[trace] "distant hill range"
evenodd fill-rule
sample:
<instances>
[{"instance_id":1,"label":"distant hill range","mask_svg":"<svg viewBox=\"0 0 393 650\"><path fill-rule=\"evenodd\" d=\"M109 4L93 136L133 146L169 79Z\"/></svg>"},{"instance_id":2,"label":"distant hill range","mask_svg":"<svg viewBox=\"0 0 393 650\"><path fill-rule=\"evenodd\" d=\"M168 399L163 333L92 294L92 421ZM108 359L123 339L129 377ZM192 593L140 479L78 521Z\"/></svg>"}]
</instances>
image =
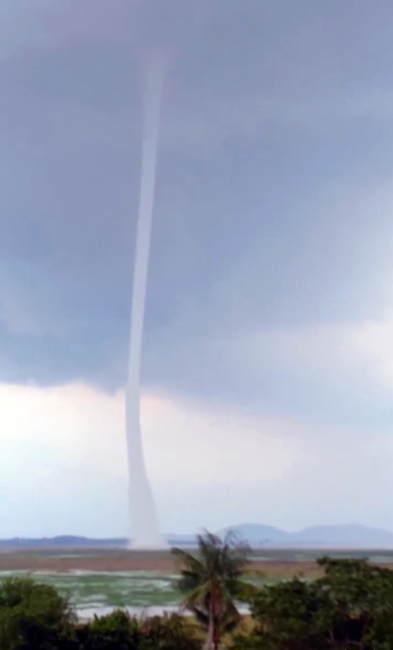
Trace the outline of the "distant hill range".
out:
<instances>
[{"instance_id":1,"label":"distant hill range","mask_svg":"<svg viewBox=\"0 0 393 650\"><path fill-rule=\"evenodd\" d=\"M257 524L245 524L231 528L238 538L247 542L253 547L297 547L310 548L314 547L337 548L393 548L393 533L384 529L363 526L359 524L355 524L331 526L319 526L309 527L297 532L291 533L281 529L270 526ZM219 536L225 534L227 529L219 532Z\"/></svg>"},{"instance_id":2,"label":"distant hill range","mask_svg":"<svg viewBox=\"0 0 393 650\"><path fill-rule=\"evenodd\" d=\"M308 527L298 532L291 533L281 529L261 524L243 524L218 531L218 536L224 536L228 530L233 531L239 540L247 541L253 548L269 547L280 548L349 548L386 549L393 548L393 533L384 529L363 526L359 524ZM94 539L78 536L60 536L52 538L30 539L19 538L0 540L0 549L11 548L86 547L119 548L127 546L127 539L123 538L103 539ZM196 536L190 535L167 534L166 538L169 546L186 546L191 547L196 544Z\"/></svg>"}]
</instances>

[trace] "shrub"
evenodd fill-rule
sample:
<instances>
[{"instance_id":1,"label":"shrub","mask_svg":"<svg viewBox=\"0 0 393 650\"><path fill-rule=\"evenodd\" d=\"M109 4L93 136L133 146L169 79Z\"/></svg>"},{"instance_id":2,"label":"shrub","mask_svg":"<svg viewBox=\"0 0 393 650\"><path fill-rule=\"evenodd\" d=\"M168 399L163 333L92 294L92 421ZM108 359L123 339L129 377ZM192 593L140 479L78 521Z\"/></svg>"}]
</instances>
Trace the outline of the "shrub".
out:
<instances>
[{"instance_id":1,"label":"shrub","mask_svg":"<svg viewBox=\"0 0 393 650\"><path fill-rule=\"evenodd\" d=\"M369 565L366 561L350 560L333 560L325 558L318 562L325 570L325 575L316 581L308 583L296 579L276 585L263 587L251 600L252 613L257 623L255 630L248 638L237 638L234 645L237 650L316 650L361 648L363 650L386 650L393 647L393 572L388 569Z\"/></svg>"},{"instance_id":2,"label":"shrub","mask_svg":"<svg viewBox=\"0 0 393 650\"><path fill-rule=\"evenodd\" d=\"M195 633L195 626L190 624L184 617L174 614L161 617L157 616L149 618L141 623L141 627L143 635L143 650L200 650L201 644Z\"/></svg>"},{"instance_id":3,"label":"shrub","mask_svg":"<svg viewBox=\"0 0 393 650\"><path fill-rule=\"evenodd\" d=\"M79 642L84 650L140 650L141 644L142 634L137 620L132 618L124 611L118 610L107 616L100 617L96 617L89 623L77 629L77 637Z\"/></svg>"},{"instance_id":4,"label":"shrub","mask_svg":"<svg viewBox=\"0 0 393 650\"><path fill-rule=\"evenodd\" d=\"M75 648L73 628L76 619L67 599L59 595L53 587L36 583L29 579L11 578L0 582L0 650L70 650Z\"/></svg>"},{"instance_id":5,"label":"shrub","mask_svg":"<svg viewBox=\"0 0 393 650\"><path fill-rule=\"evenodd\" d=\"M200 643L195 636L194 629L183 617L175 615L162 617L158 616L140 620L131 617L125 612L120 610L102 618L95 617L93 621L77 628L77 637L82 650L200 650Z\"/></svg>"}]
</instances>

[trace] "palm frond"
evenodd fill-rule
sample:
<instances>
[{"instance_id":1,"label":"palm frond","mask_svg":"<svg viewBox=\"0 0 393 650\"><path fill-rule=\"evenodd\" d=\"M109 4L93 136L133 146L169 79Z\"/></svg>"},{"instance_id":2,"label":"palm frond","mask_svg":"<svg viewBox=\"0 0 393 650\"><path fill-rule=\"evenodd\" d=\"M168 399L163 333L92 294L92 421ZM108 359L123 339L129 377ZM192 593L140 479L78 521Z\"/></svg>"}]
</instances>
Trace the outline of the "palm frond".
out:
<instances>
[{"instance_id":1,"label":"palm frond","mask_svg":"<svg viewBox=\"0 0 393 650\"><path fill-rule=\"evenodd\" d=\"M202 568L202 564L198 558L188 552L178 548L172 548L171 551L172 555L174 555L176 559L184 564L184 565L194 569L195 570Z\"/></svg>"},{"instance_id":2,"label":"palm frond","mask_svg":"<svg viewBox=\"0 0 393 650\"><path fill-rule=\"evenodd\" d=\"M197 573L202 573L204 569L202 562L196 557L190 553L178 548L171 549L171 553L175 556L176 560L175 560L180 569L187 569L193 571Z\"/></svg>"}]
</instances>

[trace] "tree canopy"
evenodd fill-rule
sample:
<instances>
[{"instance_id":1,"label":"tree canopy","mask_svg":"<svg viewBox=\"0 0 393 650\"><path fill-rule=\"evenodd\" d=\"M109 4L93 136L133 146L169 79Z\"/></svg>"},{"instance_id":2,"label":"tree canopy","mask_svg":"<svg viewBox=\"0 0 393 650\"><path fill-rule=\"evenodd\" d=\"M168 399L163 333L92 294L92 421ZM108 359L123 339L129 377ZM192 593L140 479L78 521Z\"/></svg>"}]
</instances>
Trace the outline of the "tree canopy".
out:
<instances>
[{"instance_id":1,"label":"tree canopy","mask_svg":"<svg viewBox=\"0 0 393 650\"><path fill-rule=\"evenodd\" d=\"M345 559L335 560L324 558L318 561L325 571L324 577L308 583L297 578L290 581L264 587L255 594L251 600L251 612L257 623L255 630L247 640L238 638L235 645L242 648L274 650L319 650L337 649L386 650L393 647L393 572L388 569L370 565L364 560L355 560Z\"/></svg>"},{"instance_id":2,"label":"tree canopy","mask_svg":"<svg viewBox=\"0 0 393 650\"><path fill-rule=\"evenodd\" d=\"M72 648L73 629L76 619L67 599L60 595L53 587L37 583L30 579L24 578L10 578L0 583L0 650L50 650L54 648L60 650Z\"/></svg>"}]
</instances>

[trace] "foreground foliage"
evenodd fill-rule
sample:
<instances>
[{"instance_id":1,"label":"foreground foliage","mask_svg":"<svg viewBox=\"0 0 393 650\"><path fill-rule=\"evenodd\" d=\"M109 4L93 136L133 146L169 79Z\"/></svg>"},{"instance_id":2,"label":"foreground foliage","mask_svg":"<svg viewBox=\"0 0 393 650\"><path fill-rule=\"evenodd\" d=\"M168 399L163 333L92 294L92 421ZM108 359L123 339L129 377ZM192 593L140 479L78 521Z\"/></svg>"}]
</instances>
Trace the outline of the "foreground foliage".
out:
<instances>
[{"instance_id":1,"label":"foreground foliage","mask_svg":"<svg viewBox=\"0 0 393 650\"><path fill-rule=\"evenodd\" d=\"M309 583L297 579L271 586L267 586L254 595L251 601L251 610L256 623L253 633L246 638L236 638L235 645L236 650L323 650L334 649L387 650L393 648L393 572L388 569L369 565L366 561L348 560L333 560L325 558L318 562L325 570L324 577Z\"/></svg>"},{"instance_id":2,"label":"foreground foliage","mask_svg":"<svg viewBox=\"0 0 393 650\"><path fill-rule=\"evenodd\" d=\"M107 616L94 618L90 623L79 624L66 598L61 597L53 587L36 583L29 579L5 579L0 585L0 650L200 650L201 644L196 635L196 630L184 617L177 615L149 618L145 620L139 620L122 611L116 611Z\"/></svg>"},{"instance_id":3,"label":"foreground foliage","mask_svg":"<svg viewBox=\"0 0 393 650\"><path fill-rule=\"evenodd\" d=\"M318 562L324 573L323 577L309 582L297 578L274 585L268 585L248 595L253 619L248 631L229 640L230 647L235 650L393 650L393 571L356 560L333 560L326 557ZM29 579L10 579L0 582L0 650L201 650L203 637L197 627L184 617L175 615L137 620L121 610L83 624L78 622L69 602L52 587L36 583ZM212 610L214 614L215 636L208 635L208 642L218 645L222 633L238 621L238 615L232 614L236 599L244 596L241 568L246 562L246 553L238 555L235 547L205 537L201 555L197 557L179 554L182 559L190 557L189 564L184 563L182 577L190 608L210 630ZM212 607L212 594L214 599L218 593L221 599L219 608Z\"/></svg>"},{"instance_id":4,"label":"foreground foliage","mask_svg":"<svg viewBox=\"0 0 393 650\"><path fill-rule=\"evenodd\" d=\"M93 621L76 629L76 636L80 650L200 650L200 643L195 634L195 629L191 627L185 619L178 615L159 617L158 616L139 621L122 611L117 611L112 614L101 618L96 617Z\"/></svg>"},{"instance_id":5,"label":"foreground foliage","mask_svg":"<svg viewBox=\"0 0 393 650\"><path fill-rule=\"evenodd\" d=\"M10 578L0 583L0 650L50 650L54 648L61 650L69 649L74 633L76 618L70 607L67 599L59 595L53 587L36 583L29 579Z\"/></svg>"}]
</instances>

